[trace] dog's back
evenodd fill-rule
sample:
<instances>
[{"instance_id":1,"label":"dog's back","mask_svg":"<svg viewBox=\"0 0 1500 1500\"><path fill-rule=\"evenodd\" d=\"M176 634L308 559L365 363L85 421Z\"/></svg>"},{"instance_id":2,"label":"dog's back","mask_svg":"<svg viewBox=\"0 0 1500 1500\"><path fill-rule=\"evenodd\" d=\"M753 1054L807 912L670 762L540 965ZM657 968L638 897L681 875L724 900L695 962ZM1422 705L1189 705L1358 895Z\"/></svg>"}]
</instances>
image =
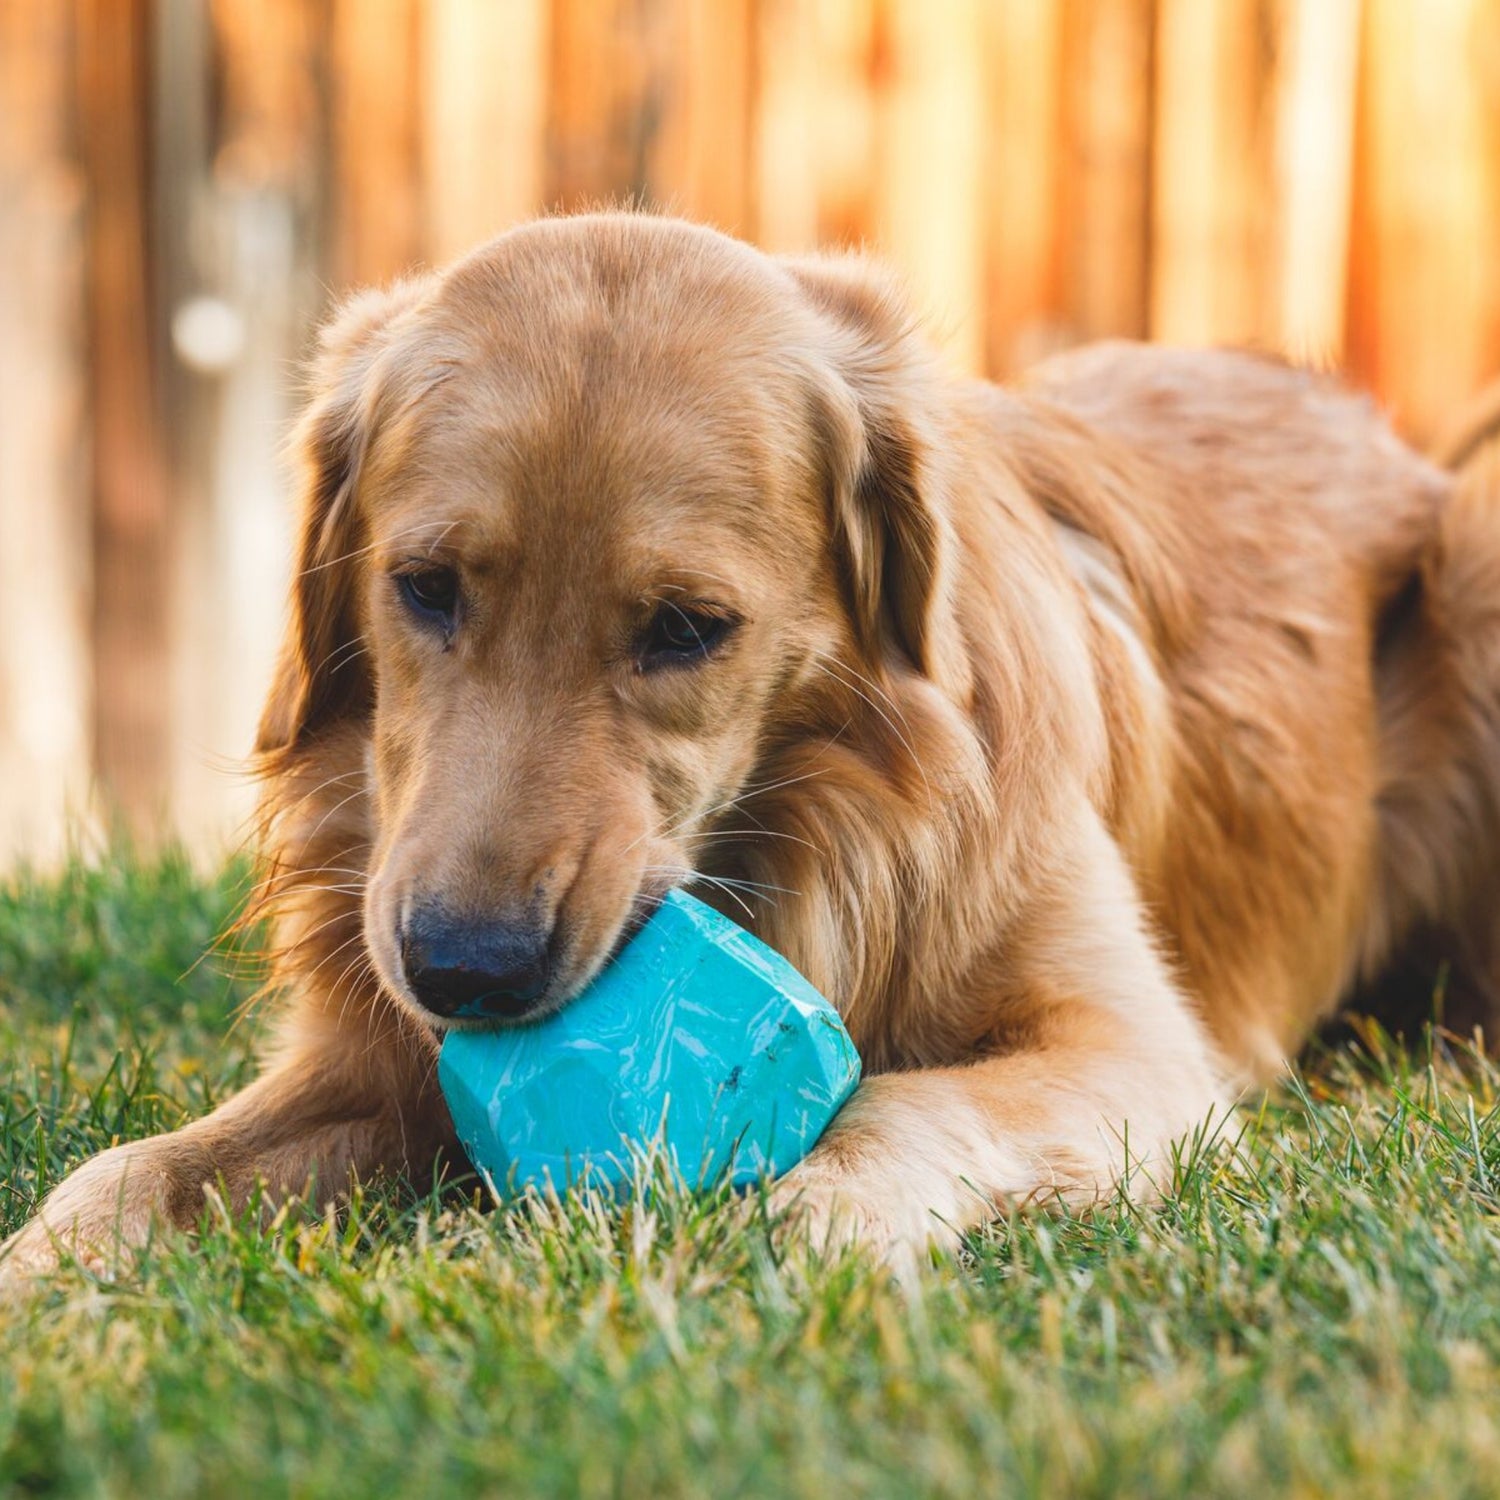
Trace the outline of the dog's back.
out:
<instances>
[{"instance_id":1,"label":"dog's back","mask_svg":"<svg viewBox=\"0 0 1500 1500\"><path fill-rule=\"evenodd\" d=\"M1356 984L1376 984L1416 948L1448 957L1468 975L1464 992L1500 1005L1500 943L1492 936L1500 883L1500 450L1479 450L1456 480L1397 441L1374 406L1332 381L1255 355L1164 350L1113 344L1052 360L1027 382L1023 422L1001 421L1026 483L1065 529L1098 538L1115 558L1138 606L1141 632L1168 702L1166 773L1153 779L1164 815L1143 821L1154 840L1123 838L1171 948L1231 1055L1272 1066ZM1033 441L1036 401L1056 415L1045 440Z\"/></svg>"}]
</instances>

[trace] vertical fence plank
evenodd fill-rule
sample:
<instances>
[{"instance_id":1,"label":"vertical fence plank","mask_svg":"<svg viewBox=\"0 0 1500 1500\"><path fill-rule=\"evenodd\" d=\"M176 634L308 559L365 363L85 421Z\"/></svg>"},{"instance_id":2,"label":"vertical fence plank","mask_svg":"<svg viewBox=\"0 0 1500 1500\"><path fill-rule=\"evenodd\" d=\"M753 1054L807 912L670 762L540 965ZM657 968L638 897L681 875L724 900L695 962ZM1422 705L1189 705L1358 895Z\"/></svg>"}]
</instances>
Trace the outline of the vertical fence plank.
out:
<instances>
[{"instance_id":1,"label":"vertical fence plank","mask_svg":"<svg viewBox=\"0 0 1500 1500\"><path fill-rule=\"evenodd\" d=\"M425 0L422 57L423 170L427 251L437 263L464 252L543 206L547 117L546 93L549 7L546 0Z\"/></svg>"},{"instance_id":2,"label":"vertical fence plank","mask_svg":"<svg viewBox=\"0 0 1500 1500\"><path fill-rule=\"evenodd\" d=\"M82 180L70 151L72 18L66 6L0 3L0 266L0 430L0 627L0 857L55 855L86 800L91 764L90 533L81 414L82 390Z\"/></svg>"},{"instance_id":3,"label":"vertical fence plank","mask_svg":"<svg viewBox=\"0 0 1500 1500\"><path fill-rule=\"evenodd\" d=\"M1268 326L1268 262L1274 222L1271 203L1273 118L1269 82L1274 61L1275 19L1258 0L1162 0L1158 20L1152 228L1151 335L1173 343L1262 342Z\"/></svg>"},{"instance_id":4,"label":"vertical fence plank","mask_svg":"<svg viewBox=\"0 0 1500 1500\"><path fill-rule=\"evenodd\" d=\"M330 260L331 280L338 286L384 282L419 263L424 255L419 106L420 52L419 0L332 0L328 40L327 77L331 101L333 237Z\"/></svg>"},{"instance_id":5,"label":"vertical fence plank","mask_svg":"<svg viewBox=\"0 0 1500 1500\"><path fill-rule=\"evenodd\" d=\"M655 84L647 31L637 23L630 0L554 0L551 7L544 200L547 206L570 211L641 200L646 192L646 158L655 115L650 96Z\"/></svg>"},{"instance_id":6,"label":"vertical fence plank","mask_svg":"<svg viewBox=\"0 0 1500 1500\"><path fill-rule=\"evenodd\" d=\"M759 18L757 88L753 106L752 206L759 244L771 252L811 250L818 242L819 178L816 144L821 80L820 36L815 0L762 0Z\"/></svg>"},{"instance_id":7,"label":"vertical fence plank","mask_svg":"<svg viewBox=\"0 0 1500 1500\"><path fill-rule=\"evenodd\" d=\"M1063 338L1060 321L1058 179L1061 168L1057 127L1061 109L1063 17L1051 0L994 0L987 8L984 133L986 148L983 164L985 216L985 367L991 375L1004 375L1025 367L1052 350Z\"/></svg>"},{"instance_id":8,"label":"vertical fence plank","mask_svg":"<svg viewBox=\"0 0 1500 1500\"><path fill-rule=\"evenodd\" d=\"M981 136L976 126L984 105L984 36L981 0L889 0L889 58L880 110L880 173L877 223L880 241L906 270L918 308L960 368L975 371L983 366L983 212Z\"/></svg>"},{"instance_id":9,"label":"vertical fence plank","mask_svg":"<svg viewBox=\"0 0 1500 1500\"><path fill-rule=\"evenodd\" d=\"M666 10L662 35L664 58L661 126L654 139L649 168L653 197L668 208L740 236L753 235L751 179L751 118L757 48L754 0L673 0Z\"/></svg>"},{"instance_id":10,"label":"vertical fence plank","mask_svg":"<svg viewBox=\"0 0 1500 1500\"><path fill-rule=\"evenodd\" d=\"M1064 7L1061 226L1062 281L1068 334L1075 339L1145 335L1147 318L1153 44L1152 0L1092 0Z\"/></svg>"},{"instance_id":11,"label":"vertical fence plank","mask_svg":"<svg viewBox=\"0 0 1500 1500\"><path fill-rule=\"evenodd\" d=\"M229 657L222 603L240 584L240 560L223 557L216 548L211 474L220 437L216 396L223 377L223 357L200 375L175 351L161 362L160 411L174 516L169 628L172 660L170 808L177 825L195 836L222 822L221 784L205 748L216 743L217 703L227 684L241 677L215 668ZM235 342L237 311L217 296L213 261L219 235L202 185L211 149L211 104L218 72L210 42L212 13L222 14L235 0L220 0L210 9L197 0L154 0L152 46L154 252L152 258L153 299L170 327L176 309L199 297L212 298L221 315L218 343Z\"/></svg>"},{"instance_id":12,"label":"vertical fence plank","mask_svg":"<svg viewBox=\"0 0 1500 1500\"><path fill-rule=\"evenodd\" d=\"M863 243L875 230L877 130L877 95L890 65L889 43L876 0L815 0L819 43L817 127L813 142L819 180L819 238L824 244L847 245Z\"/></svg>"},{"instance_id":13,"label":"vertical fence plank","mask_svg":"<svg viewBox=\"0 0 1500 1500\"><path fill-rule=\"evenodd\" d=\"M90 358L93 511L95 527L93 641L95 674L94 755L98 778L110 804L142 839L159 832L166 801L170 743L168 606L170 583L169 510L158 415L147 235L148 0L79 0L77 13L82 154L88 186L89 255L85 298Z\"/></svg>"},{"instance_id":14,"label":"vertical fence plank","mask_svg":"<svg viewBox=\"0 0 1500 1500\"><path fill-rule=\"evenodd\" d=\"M246 764L284 619L291 511L281 453L296 392L294 373L326 294L320 273L327 125L319 96L320 48L325 36L322 0L216 0L206 12L198 0L155 0L159 40L156 51L157 163L172 180L160 183L157 276L173 338L163 380L175 507L173 814L196 848L216 852L243 827L255 795Z\"/></svg>"},{"instance_id":15,"label":"vertical fence plank","mask_svg":"<svg viewBox=\"0 0 1500 1500\"><path fill-rule=\"evenodd\" d=\"M1350 361L1385 397L1405 430L1422 440L1441 430L1456 404L1495 371L1500 336L1500 164L1496 160L1494 57L1499 20L1492 0L1424 0L1420 8L1400 0L1370 0L1366 8L1355 238L1351 271Z\"/></svg>"},{"instance_id":16,"label":"vertical fence plank","mask_svg":"<svg viewBox=\"0 0 1500 1500\"><path fill-rule=\"evenodd\" d=\"M1271 333L1276 343L1290 355L1319 364L1334 364L1342 357L1347 284L1361 0L1289 0L1284 59L1277 82L1276 201L1278 209L1272 272L1275 280Z\"/></svg>"}]
</instances>

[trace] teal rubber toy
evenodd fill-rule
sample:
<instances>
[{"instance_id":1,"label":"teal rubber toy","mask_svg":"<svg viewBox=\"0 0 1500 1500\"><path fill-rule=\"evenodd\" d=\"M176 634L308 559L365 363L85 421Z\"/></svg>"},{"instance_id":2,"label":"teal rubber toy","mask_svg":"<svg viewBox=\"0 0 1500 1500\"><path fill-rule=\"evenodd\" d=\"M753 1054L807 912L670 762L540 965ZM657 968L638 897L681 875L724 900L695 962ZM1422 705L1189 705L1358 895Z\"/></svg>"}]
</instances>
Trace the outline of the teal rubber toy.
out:
<instances>
[{"instance_id":1,"label":"teal rubber toy","mask_svg":"<svg viewBox=\"0 0 1500 1500\"><path fill-rule=\"evenodd\" d=\"M710 1185L726 1173L740 1187L788 1170L808 1152L860 1080L860 1059L836 1011L788 961L715 910L675 890L600 976L562 1010L536 1023L494 1030L449 1032L441 1048L438 1077L460 1139L474 1162L502 1196L549 1185L560 1191L580 1181L615 1190L630 1180L641 1153L657 1148L689 1186Z\"/></svg>"}]
</instances>

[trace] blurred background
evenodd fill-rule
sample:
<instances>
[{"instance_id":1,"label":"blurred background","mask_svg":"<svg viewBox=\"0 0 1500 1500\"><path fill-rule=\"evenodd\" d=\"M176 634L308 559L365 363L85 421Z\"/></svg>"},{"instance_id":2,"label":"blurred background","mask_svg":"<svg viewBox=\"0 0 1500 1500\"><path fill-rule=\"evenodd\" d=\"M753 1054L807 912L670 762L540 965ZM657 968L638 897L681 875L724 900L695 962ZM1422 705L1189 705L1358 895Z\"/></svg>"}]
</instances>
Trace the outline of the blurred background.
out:
<instances>
[{"instance_id":1,"label":"blurred background","mask_svg":"<svg viewBox=\"0 0 1500 1500\"><path fill-rule=\"evenodd\" d=\"M1058 347L1110 334L1195 343L1246 342L1349 368L1416 443L1429 442L1500 366L1500 0L77 0L0 0L0 860L40 858L116 822L147 842L175 834L208 855L236 836L254 791L241 771L282 620L291 536L282 445L312 327L344 289L446 258L538 210L626 200L662 205L780 250L866 242L897 262L955 366L1002 376Z\"/></svg>"}]
</instances>

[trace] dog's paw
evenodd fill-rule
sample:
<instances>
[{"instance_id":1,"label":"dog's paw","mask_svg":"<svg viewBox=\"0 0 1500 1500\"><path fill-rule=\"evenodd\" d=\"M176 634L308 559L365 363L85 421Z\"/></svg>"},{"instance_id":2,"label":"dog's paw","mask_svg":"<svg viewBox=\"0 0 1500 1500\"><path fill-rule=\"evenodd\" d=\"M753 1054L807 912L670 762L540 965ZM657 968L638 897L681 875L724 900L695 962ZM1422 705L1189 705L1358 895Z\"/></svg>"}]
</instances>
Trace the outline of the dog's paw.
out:
<instances>
[{"instance_id":1,"label":"dog's paw","mask_svg":"<svg viewBox=\"0 0 1500 1500\"><path fill-rule=\"evenodd\" d=\"M772 1188L768 1200L783 1244L800 1244L825 1255L853 1248L902 1272L913 1269L935 1251L952 1252L961 1245L964 1234L1014 1203L1027 1202L1056 1190L1057 1178L1045 1176L1046 1163L1020 1150L963 1103L951 1080L935 1081L921 1074L885 1074L867 1078L808 1156Z\"/></svg>"},{"instance_id":2,"label":"dog's paw","mask_svg":"<svg viewBox=\"0 0 1500 1500\"><path fill-rule=\"evenodd\" d=\"M34 1218L0 1246L0 1302L18 1300L37 1290L68 1260L74 1260L93 1273L104 1273L106 1269L103 1255L89 1250L70 1247L39 1218Z\"/></svg>"},{"instance_id":3,"label":"dog's paw","mask_svg":"<svg viewBox=\"0 0 1500 1500\"><path fill-rule=\"evenodd\" d=\"M770 1190L767 1203L782 1245L805 1248L825 1257L852 1250L903 1274L911 1272L935 1250L951 1251L960 1243L962 1226L953 1213L955 1191L949 1174L921 1158L885 1144L882 1132L864 1126L859 1118L845 1121Z\"/></svg>"},{"instance_id":4,"label":"dog's paw","mask_svg":"<svg viewBox=\"0 0 1500 1500\"><path fill-rule=\"evenodd\" d=\"M0 1247L0 1294L11 1298L24 1293L70 1261L96 1276L112 1277L128 1269L134 1252L149 1241L154 1228L167 1217L170 1178L152 1158L152 1141L113 1148L85 1162L49 1195L35 1216Z\"/></svg>"},{"instance_id":5,"label":"dog's paw","mask_svg":"<svg viewBox=\"0 0 1500 1500\"><path fill-rule=\"evenodd\" d=\"M840 1181L837 1173L825 1172L816 1161L798 1168L775 1184L768 1197L768 1207L783 1242L801 1244L822 1254L834 1254L853 1247L880 1259L904 1237L895 1221L854 1182Z\"/></svg>"},{"instance_id":6,"label":"dog's paw","mask_svg":"<svg viewBox=\"0 0 1500 1500\"><path fill-rule=\"evenodd\" d=\"M784 1251L809 1252L825 1260L853 1253L895 1274L902 1282L913 1278L935 1249L951 1250L959 1238L928 1213L917 1198L904 1203L893 1202L888 1194L856 1180L843 1180L814 1163L798 1169L772 1187L768 1202L777 1240Z\"/></svg>"},{"instance_id":7,"label":"dog's paw","mask_svg":"<svg viewBox=\"0 0 1500 1500\"><path fill-rule=\"evenodd\" d=\"M33 1220L0 1244L0 1302L19 1298L38 1282L57 1268L60 1258L50 1238L44 1233L38 1234L38 1223Z\"/></svg>"}]
</instances>

